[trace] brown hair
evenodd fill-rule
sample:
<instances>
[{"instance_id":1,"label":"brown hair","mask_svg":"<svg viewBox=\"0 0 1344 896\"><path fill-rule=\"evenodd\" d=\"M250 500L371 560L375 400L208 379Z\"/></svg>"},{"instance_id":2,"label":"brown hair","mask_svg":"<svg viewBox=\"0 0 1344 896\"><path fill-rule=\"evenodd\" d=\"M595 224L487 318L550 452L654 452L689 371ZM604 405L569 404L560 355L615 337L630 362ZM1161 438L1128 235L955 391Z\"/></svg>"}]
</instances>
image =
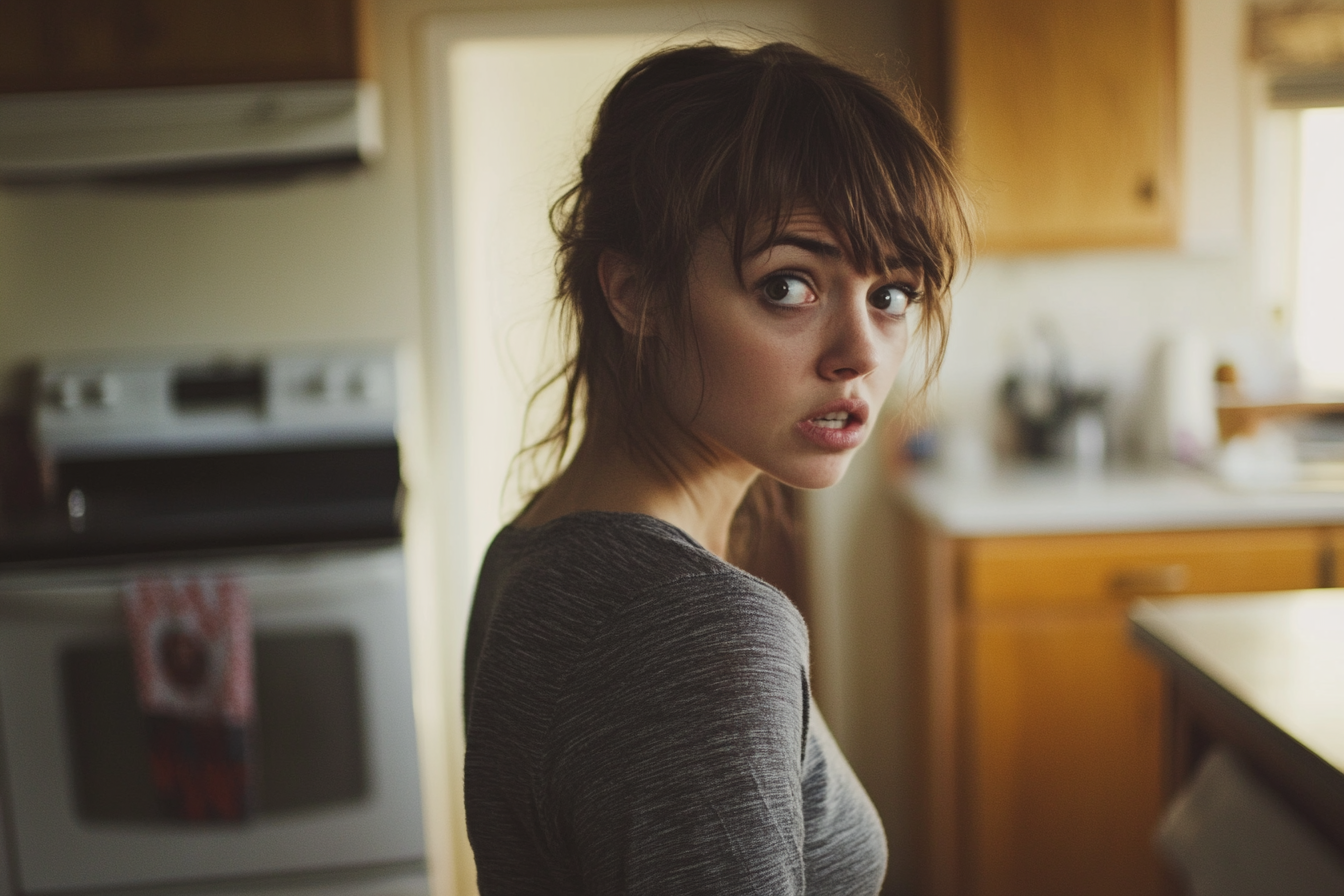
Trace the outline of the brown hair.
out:
<instances>
[{"instance_id":1,"label":"brown hair","mask_svg":"<svg viewBox=\"0 0 1344 896\"><path fill-rule=\"evenodd\" d=\"M563 406L551 429L529 449L558 470L572 444L580 413L587 431L620 423L631 450L673 477L677 475L652 439L651 416L667 413L658 365L670 335L689 332L685 285L695 244L707 227L723 226L740 270L748 236L766 222L771 240L794 206L811 205L848 245L855 264L863 271L884 271L893 252L903 265L923 270L924 293L918 327L924 339L926 367L921 392L936 374L944 354L949 319L948 288L970 243L966 201L950 166L902 94L790 44L772 43L749 51L706 43L665 49L639 60L613 87L601 105L578 179L551 208L551 221L560 243L557 259L559 310L570 345L566 364L537 392L564 383ZM634 264L642 297L640 321L633 335L623 331L609 309L598 276L599 259L606 250L620 253Z\"/></svg>"}]
</instances>

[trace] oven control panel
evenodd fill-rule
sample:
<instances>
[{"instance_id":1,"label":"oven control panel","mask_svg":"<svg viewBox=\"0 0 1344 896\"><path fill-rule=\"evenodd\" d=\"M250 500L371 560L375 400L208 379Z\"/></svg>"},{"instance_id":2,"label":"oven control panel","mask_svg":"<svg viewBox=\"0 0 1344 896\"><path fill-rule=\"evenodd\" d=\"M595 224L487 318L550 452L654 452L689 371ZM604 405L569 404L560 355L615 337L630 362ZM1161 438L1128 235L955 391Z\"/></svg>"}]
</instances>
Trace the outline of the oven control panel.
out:
<instances>
[{"instance_id":1,"label":"oven control panel","mask_svg":"<svg viewBox=\"0 0 1344 896\"><path fill-rule=\"evenodd\" d=\"M35 429L41 451L58 459L110 456L226 452L389 441L394 437L397 403L395 352L389 348L275 352L265 356L156 359L75 359L41 364L37 384Z\"/></svg>"}]
</instances>

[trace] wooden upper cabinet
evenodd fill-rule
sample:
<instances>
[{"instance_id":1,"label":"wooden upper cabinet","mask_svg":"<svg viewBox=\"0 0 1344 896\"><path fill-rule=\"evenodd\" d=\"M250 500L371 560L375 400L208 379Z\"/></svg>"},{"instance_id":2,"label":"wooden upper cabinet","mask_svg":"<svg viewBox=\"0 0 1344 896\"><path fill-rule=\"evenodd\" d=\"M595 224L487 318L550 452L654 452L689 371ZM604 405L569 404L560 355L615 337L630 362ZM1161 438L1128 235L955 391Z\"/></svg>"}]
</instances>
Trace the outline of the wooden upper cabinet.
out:
<instances>
[{"instance_id":1,"label":"wooden upper cabinet","mask_svg":"<svg viewBox=\"0 0 1344 896\"><path fill-rule=\"evenodd\" d=\"M370 75L362 3L349 0L0 0L0 92L164 87L246 83L353 79Z\"/></svg>"},{"instance_id":2,"label":"wooden upper cabinet","mask_svg":"<svg viewBox=\"0 0 1344 896\"><path fill-rule=\"evenodd\" d=\"M949 59L947 97L953 155L980 208L984 251L1021 251L1116 246L1174 245L1178 228L1175 0L952 0L944 12Z\"/></svg>"}]
</instances>

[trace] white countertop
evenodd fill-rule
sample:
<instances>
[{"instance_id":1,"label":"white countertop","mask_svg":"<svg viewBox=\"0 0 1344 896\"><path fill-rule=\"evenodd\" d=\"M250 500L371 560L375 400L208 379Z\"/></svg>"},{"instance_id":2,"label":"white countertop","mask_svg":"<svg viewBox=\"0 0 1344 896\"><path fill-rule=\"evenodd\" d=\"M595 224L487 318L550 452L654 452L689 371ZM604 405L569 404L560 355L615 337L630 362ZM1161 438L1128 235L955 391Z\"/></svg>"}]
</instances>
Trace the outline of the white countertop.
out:
<instances>
[{"instance_id":1,"label":"white countertop","mask_svg":"<svg viewBox=\"0 0 1344 896\"><path fill-rule=\"evenodd\" d=\"M1344 774L1344 672L1344 653L1339 648L1344 639L1344 588L1273 594L1182 598L1170 600L1138 602L1130 616L1137 627L1172 654L1184 660L1311 751Z\"/></svg>"},{"instance_id":2,"label":"white countertop","mask_svg":"<svg viewBox=\"0 0 1344 896\"><path fill-rule=\"evenodd\" d=\"M956 477L939 470L919 470L894 485L899 497L952 536L975 536L1146 531L1277 526L1344 525L1344 491L1262 491L1238 490L1199 472L1119 470L1084 477L1071 469L1022 467L969 477Z\"/></svg>"}]
</instances>

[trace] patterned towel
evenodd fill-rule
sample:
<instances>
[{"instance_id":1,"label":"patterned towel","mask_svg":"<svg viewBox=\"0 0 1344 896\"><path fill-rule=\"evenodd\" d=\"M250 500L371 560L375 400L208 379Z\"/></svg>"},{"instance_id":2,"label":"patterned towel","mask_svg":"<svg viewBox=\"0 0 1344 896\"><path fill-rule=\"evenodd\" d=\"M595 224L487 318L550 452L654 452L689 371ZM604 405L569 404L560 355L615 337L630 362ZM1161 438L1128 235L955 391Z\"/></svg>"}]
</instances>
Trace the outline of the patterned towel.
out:
<instances>
[{"instance_id":1,"label":"patterned towel","mask_svg":"<svg viewBox=\"0 0 1344 896\"><path fill-rule=\"evenodd\" d=\"M245 819L250 812L253 774L249 731L254 716L252 636L248 603L240 583L229 577L190 576L171 578L141 577L128 586L123 597L136 672L139 701L147 720L152 777L165 815L188 821Z\"/></svg>"}]
</instances>

